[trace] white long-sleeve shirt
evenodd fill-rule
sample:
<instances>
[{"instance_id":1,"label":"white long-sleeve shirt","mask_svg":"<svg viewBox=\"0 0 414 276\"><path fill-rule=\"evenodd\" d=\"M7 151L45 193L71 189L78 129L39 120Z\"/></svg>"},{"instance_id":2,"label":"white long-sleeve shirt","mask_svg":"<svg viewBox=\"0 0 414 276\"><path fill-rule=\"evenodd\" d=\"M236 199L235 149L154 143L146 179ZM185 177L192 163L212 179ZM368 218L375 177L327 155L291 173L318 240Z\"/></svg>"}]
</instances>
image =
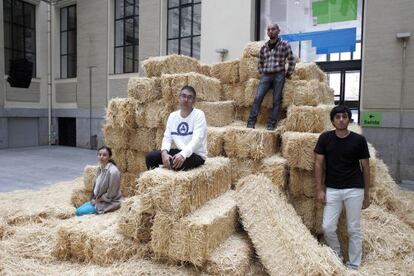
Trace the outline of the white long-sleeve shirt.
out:
<instances>
[{"instance_id":1,"label":"white long-sleeve shirt","mask_svg":"<svg viewBox=\"0 0 414 276\"><path fill-rule=\"evenodd\" d=\"M170 150L172 142L173 141L179 150L181 150L180 154L187 158L194 153L205 159L207 158L207 125L205 116L202 110L194 108L190 114L185 118L181 117L180 110L171 113L168 119L162 143L161 150Z\"/></svg>"}]
</instances>

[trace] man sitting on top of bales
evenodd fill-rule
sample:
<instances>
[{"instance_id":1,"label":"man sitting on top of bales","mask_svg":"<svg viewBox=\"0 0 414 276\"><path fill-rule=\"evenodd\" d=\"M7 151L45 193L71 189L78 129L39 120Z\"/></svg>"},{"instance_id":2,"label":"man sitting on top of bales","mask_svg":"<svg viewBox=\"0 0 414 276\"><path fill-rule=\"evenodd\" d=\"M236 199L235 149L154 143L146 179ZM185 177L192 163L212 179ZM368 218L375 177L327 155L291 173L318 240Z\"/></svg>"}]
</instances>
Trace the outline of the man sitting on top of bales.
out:
<instances>
[{"instance_id":1,"label":"man sitting on top of bales","mask_svg":"<svg viewBox=\"0 0 414 276\"><path fill-rule=\"evenodd\" d=\"M322 227L327 244L334 250L339 257L343 260L339 241L336 232L338 221L344 204L346 210L347 228L349 239L348 253L349 257L348 267L357 270L361 263L362 252L361 213L361 209L367 208L370 204L369 190L370 176L369 160L370 156L366 140L363 136L348 130L348 126L352 114L348 107L344 106L336 106L331 110L330 119L336 130L328 131L320 135L319 139L315 148L315 168L316 190L316 200L324 205L323 222ZM322 179L325 179L324 183L322 183Z\"/></svg>"},{"instance_id":2,"label":"man sitting on top of bales","mask_svg":"<svg viewBox=\"0 0 414 276\"><path fill-rule=\"evenodd\" d=\"M191 86L184 86L181 90L179 96L179 103L180 109L170 114L167 123L162 142L161 150L152 151L146 155L146 165L149 170L163 164L165 168L176 170L188 170L203 165L207 157L207 126L204 112L193 107L196 97L196 90ZM170 149L173 141L178 149Z\"/></svg>"},{"instance_id":3,"label":"man sitting on top of bales","mask_svg":"<svg viewBox=\"0 0 414 276\"><path fill-rule=\"evenodd\" d=\"M247 128L254 128L260 108L265 95L271 87L273 90L273 106L272 111L267 123L267 130L274 130L277 123L277 117L282 97L282 92L284 87L285 79L286 78L290 79L295 67L295 59L289 43L278 37L280 30L278 24L272 23L267 26L267 34L270 40L263 45L259 53L258 68L260 75L260 81L249 117L247 124ZM285 71L285 64L286 58L288 61L288 68L286 73Z\"/></svg>"}]
</instances>

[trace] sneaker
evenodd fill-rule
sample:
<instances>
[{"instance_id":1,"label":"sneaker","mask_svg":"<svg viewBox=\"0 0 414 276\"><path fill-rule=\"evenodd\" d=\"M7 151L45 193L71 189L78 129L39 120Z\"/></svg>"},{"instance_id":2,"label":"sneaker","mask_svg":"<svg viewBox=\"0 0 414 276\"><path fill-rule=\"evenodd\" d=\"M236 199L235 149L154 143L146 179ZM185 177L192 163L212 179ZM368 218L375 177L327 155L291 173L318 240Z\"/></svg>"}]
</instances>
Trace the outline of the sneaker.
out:
<instances>
[{"instance_id":1,"label":"sneaker","mask_svg":"<svg viewBox=\"0 0 414 276\"><path fill-rule=\"evenodd\" d=\"M255 124L253 123L247 123L247 128L251 128L254 129L255 128Z\"/></svg>"},{"instance_id":2,"label":"sneaker","mask_svg":"<svg viewBox=\"0 0 414 276\"><path fill-rule=\"evenodd\" d=\"M352 270L357 270L360 268L357 266L349 263L349 262L346 264L346 268Z\"/></svg>"},{"instance_id":3,"label":"sneaker","mask_svg":"<svg viewBox=\"0 0 414 276\"><path fill-rule=\"evenodd\" d=\"M275 126L268 125L266 128L267 130L271 131L275 130Z\"/></svg>"}]
</instances>

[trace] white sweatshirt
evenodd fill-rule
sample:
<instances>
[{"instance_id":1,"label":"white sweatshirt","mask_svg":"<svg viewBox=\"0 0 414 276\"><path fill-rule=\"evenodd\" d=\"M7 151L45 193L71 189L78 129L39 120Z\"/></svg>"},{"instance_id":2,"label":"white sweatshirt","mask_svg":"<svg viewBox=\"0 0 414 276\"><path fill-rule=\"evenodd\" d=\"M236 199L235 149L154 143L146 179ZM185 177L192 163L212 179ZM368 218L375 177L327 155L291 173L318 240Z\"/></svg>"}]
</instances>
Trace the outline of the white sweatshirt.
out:
<instances>
[{"instance_id":1,"label":"white sweatshirt","mask_svg":"<svg viewBox=\"0 0 414 276\"><path fill-rule=\"evenodd\" d=\"M204 112L199 109L194 108L190 114L185 118L181 117L180 110L175 111L170 114L167 123L162 143L161 150L170 151L172 140L180 151L181 150L180 154L187 158L194 153L205 159L207 158L207 125Z\"/></svg>"}]
</instances>

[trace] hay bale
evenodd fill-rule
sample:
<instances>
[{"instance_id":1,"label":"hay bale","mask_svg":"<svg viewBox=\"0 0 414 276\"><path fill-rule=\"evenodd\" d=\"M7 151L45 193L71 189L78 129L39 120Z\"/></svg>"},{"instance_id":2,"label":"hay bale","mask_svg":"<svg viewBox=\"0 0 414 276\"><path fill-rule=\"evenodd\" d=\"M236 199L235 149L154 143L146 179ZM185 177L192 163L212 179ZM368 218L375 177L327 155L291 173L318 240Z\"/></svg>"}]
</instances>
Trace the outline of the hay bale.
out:
<instances>
[{"instance_id":1,"label":"hay bale","mask_svg":"<svg viewBox=\"0 0 414 276\"><path fill-rule=\"evenodd\" d=\"M126 153L127 167L127 171L136 175L146 170L147 170L145 160L145 153L134 150L127 150Z\"/></svg>"},{"instance_id":2,"label":"hay bale","mask_svg":"<svg viewBox=\"0 0 414 276\"><path fill-rule=\"evenodd\" d=\"M138 129L134 129L134 130L130 132L129 147L129 149L134 150L141 152L148 152L153 150L156 149L155 139L156 133L156 129L146 128L140 128Z\"/></svg>"},{"instance_id":3,"label":"hay bale","mask_svg":"<svg viewBox=\"0 0 414 276\"><path fill-rule=\"evenodd\" d=\"M165 103L172 104L178 104L178 96L183 86L188 85L188 75L186 74L166 74L161 76L161 87L162 97Z\"/></svg>"},{"instance_id":4,"label":"hay bale","mask_svg":"<svg viewBox=\"0 0 414 276\"><path fill-rule=\"evenodd\" d=\"M156 149L160 149L162 145L162 141L164 136L165 128L165 127L161 128L157 128L156 130L155 141L155 145Z\"/></svg>"},{"instance_id":5,"label":"hay bale","mask_svg":"<svg viewBox=\"0 0 414 276\"><path fill-rule=\"evenodd\" d=\"M294 80L306 80L308 81L314 79L318 80L322 82L326 82L327 81L326 74L314 63L305 63L299 62L301 63L296 63L295 70L292 76L293 81Z\"/></svg>"},{"instance_id":6,"label":"hay bale","mask_svg":"<svg viewBox=\"0 0 414 276\"><path fill-rule=\"evenodd\" d=\"M222 84L234 84L239 82L239 60L234 60L230 61L227 61L211 65L211 76L220 80Z\"/></svg>"},{"instance_id":7,"label":"hay bale","mask_svg":"<svg viewBox=\"0 0 414 276\"><path fill-rule=\"evenodd\" d=\"M234 101L236 106L241 106L244 102L245 87L245 83L237 83L235 84L224 84L222 85L223 93L223 99L226 100L230 100Z\"/></svg>"},{"instance_id":8,"label":"hay bale","mask_svg":"<svg viewBox=\"0 0 414 276\"><path fill-rule=\"evenodd\" d=\"M128 142L129 144L130 129L126 128L115 127L111 125L106 124L103 129L105 144L112 148L126 149L129 147Z\"/></svg>"},{"instance_id":9,"label":"hay bale","mask_svg":"<svg viewBox=\"0 0 414 276\"><path fill-rule=\"evenodd\" d=\"M117 232L118 213L109 213L107 214L76 217L66 221L58 228L56 242L54 248L53 255L60 260L74 260L80 262L92 262L100 265L109 264L119 261L125 261L135 255L143 257L147 254L147 250L146 246L125 238Z\"/></svg>"},{"instance_id":10,"label":"hay bale","mask_svg":"<svg viewBox=\"0 0 414 276\"><path fill-rule=\"evenodd\" d=\"M314 149L320 134L311 133L289 132L285 132L282 136L282 156L287 159L289 166L295 168L300 168L305 170L312 171L314 167Z\"/></svg>"},{"instance_id":11,"label":"hay bale","mask_svg":"<svg viewBox=\"0 0 414 276\"><path fill-rule=\"evenodd\" d=\"M197 101L220 101L222 98L222 89L220 81L216 78L208 77L204 75L196 73L188 73L188 85L193 86L197 94Z\"/></svg>"},{"instance_id":12,"label":"hay bale","mask_svg":"<svg viewBox=\"0 0 414 276\"><path fill-rule=\"evenodd\" d=\"M260 77L258 70L258 61L256 57L250 57L248 58L243 58L240 60L239 67L239 72L240 82L244 82L252 78L259 79Z\"/></svg>"},{"instance_id":13,"label":"hay bale","mask_svg":"<svg viewBox=\"0 0 414 276\"><path fill-rule=\"evenodd\" d=\"M224 148L227 156L242 159L246 158L256 160L260 160L266 157L268 157L276 153L278 149L278 137L274 131L268 131L264 129L249 129L244 126L233 125L226 128L226 132L224 138Z\"/></svg>"},{"instance_id":14,"label":"hay bale","mask_svg":"<svg viewBox=\"0 0 414 276\"><path fill-rule=\"evenodd\" d=\"M136 194L137 186L137 174L133 173L126 172L121 174L121 181L120 186L121 192L124 197L128 197L133 196Z\"/></svg>"},{"instance_id":15,"label":"hay bale","mask_svg":"<svg viewBox=\"0 0 414 276\"><path fill-rule=\"evenodd\" d=\"M308 198L313 198L315 195L315 181L314 172L296 168L290 168L290 179L289 183L288 188L290 195L295 198L304 196Z\"/></svg>"},{"instance_id":16,"label":"hay bale","mask_svg":"<svg viewBox=\"0 0 414 276\"><path fill-rule=\"evenodd\" d=\"M209 157L222 156L224 152L224 138L225 130L227 130L223 127L208 127L207 132L207 137L208 155Z\"/></svg>"},{"instance_id":17,"label":"hay bale","mask_svg":"<svg viewBox=\"0 0 414 276\"><path fill-rule=\"evenodd\" d=\"M316 215L315 208L315 201L313 198L309 198L302 196L303 197L295 198L292 200L292 204L297 213L301 218L303 223L312 233L314 228Z\"/></svg>"},{"instance_id":18,"label":"hay bale","mask_svg":"<svg viewBox=\"0 0 414 276\"><path fill-rule=\"evenodd\" d=\"M215 102L196 102L195 107L202 110L206 116L207 126L220 127L225 126L231 124L234 120L234 112L235 110L234 105L234 101L219 101Z\"/></svg>"},{"instance_id":19,"label":"hay bale","mask_svg":"<svg viewBox=\"0 0 414 276\"><path fill-rule=\"evenodd\" d=\"M161 78L134 77L130 77L128 83L128 97L136 100L140 104L145 104L156 100L161 98Z\"/></svg>"},{"instance_id":20,"label":"hay bale","mask_svg":"<svg viewBox=\"0 0 414 276\"><path fill-rule=\"evenodd\" d=\"M198 73L211 77L211 68L212 66L208 64L200 64Z\"/></svg>"},{"instance_id":21,"label":"hay bale","mask_svg":"<svg viewBox=\"0 0 414 276\"><path fill-rule=\"evenodd\" d=\"M83 176L83 182L85 190L89 192L92 192L94 184L97 174L98 166L96 165L87 165L84 167Z\"/></svg>"},{"instance_id":22,"label":"hay bale","mask_svg":"<svg viewBox=\"0 0 414 276\"><path fill-rule=\"evenodd\" d=\"M287 108L291 105L301 105L316 106L321 104L334 105L334 96L333 92L325 82L321 82L318 80L287 80L285 84L282 103L282 108Z\"/></svg>"},{"instance_id":23,"label":"hay bale","mask_svg":"<svg viewBox=\"0 0 414 276\"><path fill-rule=\"evenodd\" d=\"M226 275L241 276L245 275L250 265L253 254L253 249L250 241L248 237L245 233L236 233L232 235L224 242L214 250L208 259L205 269L206 272L212 275Z\"/></svg>"},{"instance_id":24,"label":"hay bale","mask_svg":"<svg viewBox=\"0 0 414 276\"><path fill-rule=\"evenodd\" d=\"M146 105L145 108L145 113L143 117L144 126L148 128L154 128L165 127L169 114L173 111L175 106L174 104L166 103L165 100L157 100Z\"/></svg>"},{"instance_id":25,"label":"hay bale","mask_svg":"<svg viewBox=\"0 0 414 276\"><path fill-rule=\"evenodd\" d=\"M118 232L128 238L134 239L139 242L146 242L150 241L151 237L151 229L153 222L154 214L149 211L151 210L145 210L141 202L141 198L138 196L134 196L127 199L122 203L119 216L118 227Z\"/></svg>"},{"instance_id":26,"label":"hay bale","mask_svg":"<svg viewBox=\"0 0 414 276\"><path fill-rule=\"evenodd\" d=\"M320 245L304 225L292 206L288 203L284 194L279 188L273 186L270 180L262 175L257 176L249 176L240 180L237 187L236 200L243 226L252 241L258 255L261 261L268 271L270 275L342 275L346 272L343 266L335 255L332 250L325 246Z\"/></svg>"},{"instance_id":27,"label":"hay bale","mask_svg":"<svg viewBox=\"0 0 414 276\"><path fill-rule=\"evenodd\" d=\"M287 131L307 132L318 133L333 129L333 126L330 120L330 110L334 107L329 105L319 105L315 107L311 106L299 106L291 105L287 111L286 123L285 124Z\"/></svg>"},{"instance_id":28,"label":"hay bale","mask_svg":"<svg viewBox=\"0 0 414 276\"><path fill-rule=\"evenodd\" d=\"M210 200L225 192L230 188L231 180L231 174L230 159L222 157L216 157L212 158L208 158L203 166L187 171L175 171L159 168L142 173L138 181L138 193L142 195L148 194L149 201L143 203L149 208L154 208L158 211L162 211L177 217L182 217L189 213L194 211Z\"/></svg>"},{"instance_id":29,"label":"hay bale","mask_svg":"<svg viewBox=\"0 0 414 276\"><path fill-rule=\"evenodd\" d=\"M133 128L137 127L136 122L136 111L138 107L138 103L137 100L130 98L112 98L109 103L106 114L106 123L114 127L125 128Z\"/></svg>"},{"instance_id":30,"label":"hay bale","mask_svg":"<svg viewBox=\"0 0 414 276\"><path fill-rule=\"evenodd\" d=\"M253 57L258 58L259 56L261 47L265 44L265 41L252 41L254 42L249 42L245 47L243 51L243 58L248 58Z\"/></svg>"},{"instance_id":31,"label":"hay bale","mask_svg":"<svg viewBox=\"0 0 414 276\"><path fill-rule=\"evenodd\" d=\"M197 266L203 266L206 262L212 251L222 242L235 232L237 221L236 205L233 197L235 191L228 191L228 192L208 202L203 206L197 210L182 218L177 220L171 217L169 222L157 229L162 231L162 233L156 233L154 228L151 242L152 248L157 258L167 257L173 261L187 261ZM156 221L159 217L157 212L154 224L160 224ZM166 240L170 244L163 244ZM160 237L164 235L169 237ZM157 241L156 237L161 239Z\"/></svg>"},{"instance_id":32,"label":"hay bale","mask_svg":"<svg viewBox=\"0 0 414 276\"><path fill-rule=\"evenodd\" d=\"M273 155L273 156L263 159L262 164L260 169L260 173L262 173L266 176L271 180L273 185L278 186L282 189L284 190L286 188L287 182L287 176L288 172L287 167L287 160L278 154Z\"/></svg>"},{"instance_id":33,"label":"hay bale","mask_svg":"<svg viewBox=\"0 0 414 276\"><path fill-rule=\"evenodd\" d=\"M116 165L120 171L121 172L126 172L127 170L127 159L126 154L127 150L123 148L112 148L112 159L115 161ZM91 188L92 190L92 187Z\"/></svg>"},{"instance_id":34,"label":"hay bale","mask_svg":"<svg viewBox=\"0 0 414 276\"><path fill-rule=\"evenodd\" d=\"M364 236L363 247L363 251L364 261L393 260L407 257L413 260L414 256L414 230L403 222L395 215L376 205L372 205L367 209L362 211L363 238Z\"/></svg>"},{"instance_id":35,"label":"hay bale","mask_svg":"<svg viewBox=\"0 0 414 276\"><path fill-rule=\"evenodd\" d=\"M258 161L251 159L246 159L230 158L231 162L231 173L232 185L236 184L239 179L244 177L248 175L257 173L260 169L262 164L261 161L257 160Z\"/></svg>"},{"instance_id":36,"label":"hay bale","mask_svg":"<svg viewBox=\"0 0 414 276\"><path fill-rule=\"evenodd\" d=\"M252 107L257 91L260 81L261 80L250 78L246 83L244 96L244 100L242 104L242 106L248 107ZM266 94L261 105L261 108L272 108L273 106L273 91L271 88Z\"/></svg>"},{"instance_id":37,"label":"hay bale","mask_svg":"<svg viewBox=\"0 0 414 276\"><path fill-rule=\"evenodd\" d=\"M8 227L9 228L7 223L5 219L1 218L0 219L0 241L5 237L6 237L8 231Z\"/></svg>"},{"instance_id":38,"label":"hay bale","mask_svg":"<svg viewBox=\"0 0 414 276\"><path fill-rule=\"evenodd\" d=\"M77 208L84 204L85 203L91 200L92 192L93 191L88 191L86 188L82 187L80 188L74 189L71 194L71 202L73 206Z\"/></svg>"},{"instance_id":39,"label":"hay bale","mask_svg":"<svg viewBox=\"0 0 414 276\"><path fill-rule=\"evenodd\" d=\"M155 57L151 57L142 62L142 65L145 71L147 77L159 77L164 74L184 73L191 72L199 72L199 62L197 59L193 58L183 55L178 55L174 54L172 55Z\"/></svg>"}]
</instances>

